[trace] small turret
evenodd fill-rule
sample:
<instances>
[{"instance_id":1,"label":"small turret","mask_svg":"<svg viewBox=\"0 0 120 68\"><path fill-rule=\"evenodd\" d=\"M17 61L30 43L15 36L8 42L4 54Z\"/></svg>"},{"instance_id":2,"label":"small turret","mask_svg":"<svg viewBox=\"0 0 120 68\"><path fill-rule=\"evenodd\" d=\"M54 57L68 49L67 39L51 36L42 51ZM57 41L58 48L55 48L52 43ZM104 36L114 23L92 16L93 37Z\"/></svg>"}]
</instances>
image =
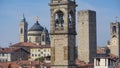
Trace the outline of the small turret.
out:
<instances>
[{"instance_id":1,"label":"small turret","mask_svg":"<svg viewBox=\"0 0 120 68\"><path fill-rule=\"evenodd\" d=\"M50 40L48 31L46 27L45 27L41 35L41 40L42 38L41 44L43 45L50 44Z\"/></svg>"}]
</instances>

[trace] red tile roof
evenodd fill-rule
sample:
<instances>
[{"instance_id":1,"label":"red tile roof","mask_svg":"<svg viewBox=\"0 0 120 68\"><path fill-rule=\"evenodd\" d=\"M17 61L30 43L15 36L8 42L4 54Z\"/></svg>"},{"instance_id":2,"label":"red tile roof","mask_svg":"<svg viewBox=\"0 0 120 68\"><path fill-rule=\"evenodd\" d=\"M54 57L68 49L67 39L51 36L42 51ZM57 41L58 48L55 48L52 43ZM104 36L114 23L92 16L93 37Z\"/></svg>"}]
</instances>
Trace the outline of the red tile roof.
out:
<instances>
[{"instance_id":1,"label":"red tile roof","mask_svg":"<svg viewBox=\"0 0 120 68\"><path fill-rule=\"evenodd\" d=\"M9 46L12 47L25 47L38 48L50 48L50 45L37 45L32 43L24 42L21 42L17 43L13 45Z\"/></svg>"},{"instance_id":2,"label":"red tile roof","mask_svg":"<svg viewBox=\"0 0 120 68\"><path fill-rule=\"evenodd\" d=\"M50 64L42 63L44 62L34 61L28 61L30 60L24 61L23 60L21 61L10 62L2 63L0 61L0 67L6 68L10 68L8 67L13 68L19 68L20 65L24 65L28 68L31 68L31 66L40 65L50 67Z\"/></svg>"},{"instance_id":3,"label":"red tile roof","mask_svg":"<svg viewBox=\"0 0 120 68\"><path fill-rule=\"evenodd\" d=\"M5 68L18 68L20 67L16 64L12 62L9 62L5 63L0 63L0 67Z\"/></svg>"},{"instance_id":4,"label":"red tile roof","mask_svg":"<svg viewBox=\"0 0 120 68\"><path fill-rule=\"evenodd\" d=\"M0 53L8 53L15 52L19 50L19 48L0 48Z\"/></svg>"},{"instance_id":5,"label":"red tile roof","mask_svg":"<svg viewBox=\"0 0 120 68\"><path fill-rule=\"evenodd\" d=\"M42 48L49 48L51 46L49 45L37 45L33 43L25 42L21 42L14 44L9 47L32 47L37 48L35 47L39 48L37 47Z\"/></svg>"},{"instance_id":6,"label":"red tile roof","mask_svg":"<svg viewBox=\"0 0 120 68\"><path fill-rule=\"evenodd\" d=\"M120 61L120 59L116 56L113 54L105 55L107 54L100 54L95 57L93 58L106 58L110 59L114 61Z\"/></svg>"},{"instance_id":7,"label":"red tile roof","mask_svg":"<svg viewBox=\"0 0 120 68\"><path fill-rule=\"evenodd\" d=\"M9 47L18 47L25 46L28 47L35 46L37 45L32 43L26 42L21 42L14 44Z\"/></svg>"},{"instance_id":8,"label":"red tile roof","mask_svg":"<svg viewBox=\"0 0 120 68\"><path fill-rule=\"evenodd\" d=\"M92 68L94 65L90 63L90 64L85 63L84 61L80 61L79 59L76 59L76 64L78 67L79 68Z\"/></svg>"}]
</instances>

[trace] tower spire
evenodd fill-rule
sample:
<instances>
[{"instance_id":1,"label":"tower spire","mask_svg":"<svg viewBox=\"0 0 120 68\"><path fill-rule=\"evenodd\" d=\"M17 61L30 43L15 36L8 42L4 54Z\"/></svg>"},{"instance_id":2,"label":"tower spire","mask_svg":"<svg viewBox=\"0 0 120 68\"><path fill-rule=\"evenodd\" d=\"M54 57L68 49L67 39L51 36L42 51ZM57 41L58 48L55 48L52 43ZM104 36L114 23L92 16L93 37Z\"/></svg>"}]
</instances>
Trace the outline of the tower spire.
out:
<instances>
[{"instance_id":1,"label":"tower spire","mask_svg":"<svg viewBox=\"0 0 120 68\"><path fill-rule=\"evenodd\" d=\"M22 21L25 22L26 20L23 12L23 16Z\"/></svg>"}]
</instances>

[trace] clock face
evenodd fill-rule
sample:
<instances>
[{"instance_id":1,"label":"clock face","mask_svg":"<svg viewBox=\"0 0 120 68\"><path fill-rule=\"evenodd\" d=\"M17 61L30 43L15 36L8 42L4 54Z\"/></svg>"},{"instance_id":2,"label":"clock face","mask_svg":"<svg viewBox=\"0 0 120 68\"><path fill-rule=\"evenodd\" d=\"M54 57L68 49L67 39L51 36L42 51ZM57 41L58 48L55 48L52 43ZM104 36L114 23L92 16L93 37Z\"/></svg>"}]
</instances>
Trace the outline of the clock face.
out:
<instances>
[{"instance_id":1,"label":"clock face","mask_svg":"<svg viewBox=\"0 0 120 68\"><path fill-rule=\"evenodd\" d=\"M117 38L115 37L114 36L111 40L111 44L115 46L116 45L118 44Z\"/></svg>"}]
</instances>

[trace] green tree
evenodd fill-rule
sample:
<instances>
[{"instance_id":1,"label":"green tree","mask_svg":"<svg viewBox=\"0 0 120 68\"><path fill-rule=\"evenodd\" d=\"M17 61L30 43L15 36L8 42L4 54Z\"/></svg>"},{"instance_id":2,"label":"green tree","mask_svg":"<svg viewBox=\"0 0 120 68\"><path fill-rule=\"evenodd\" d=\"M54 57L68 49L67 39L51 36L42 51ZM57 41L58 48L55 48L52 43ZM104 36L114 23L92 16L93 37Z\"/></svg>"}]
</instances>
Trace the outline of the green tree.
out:
<instances>
[{"instance_id":1,"label":"green tree","mask_svg":"<svg viewBox=\"0 0 120 68\"><path fill-rule=\"evenodd\" d=\"M44 57L40 57L34 60L37 61L43 62L45 60Z\"/></svg>"}]
</instances>

